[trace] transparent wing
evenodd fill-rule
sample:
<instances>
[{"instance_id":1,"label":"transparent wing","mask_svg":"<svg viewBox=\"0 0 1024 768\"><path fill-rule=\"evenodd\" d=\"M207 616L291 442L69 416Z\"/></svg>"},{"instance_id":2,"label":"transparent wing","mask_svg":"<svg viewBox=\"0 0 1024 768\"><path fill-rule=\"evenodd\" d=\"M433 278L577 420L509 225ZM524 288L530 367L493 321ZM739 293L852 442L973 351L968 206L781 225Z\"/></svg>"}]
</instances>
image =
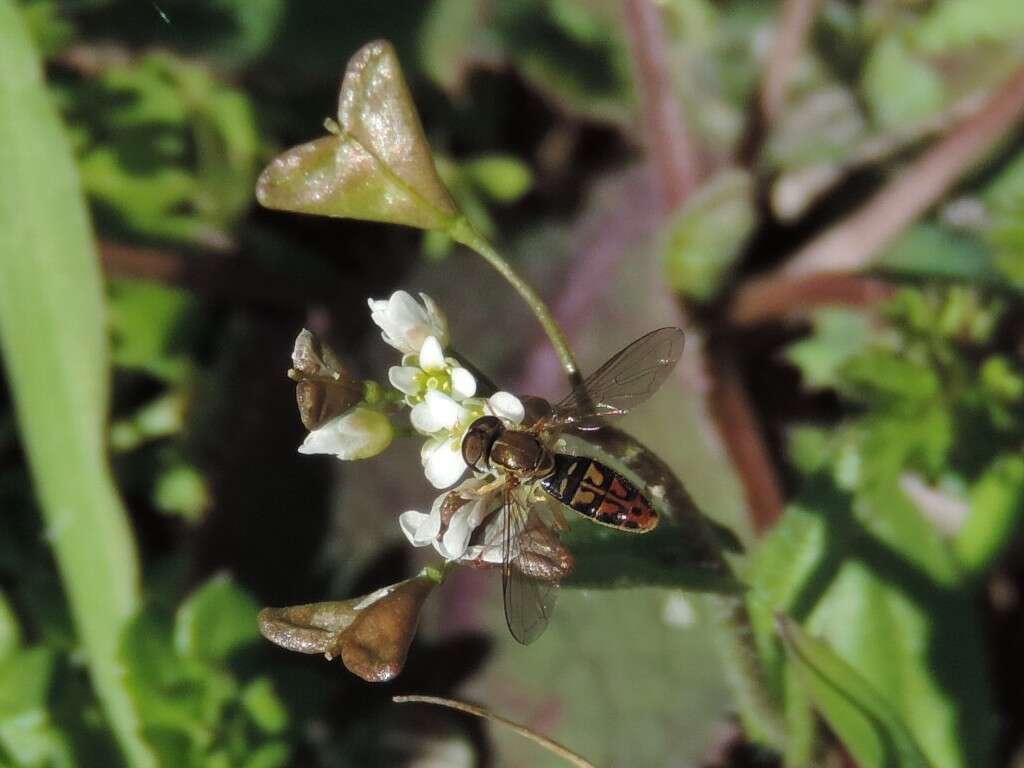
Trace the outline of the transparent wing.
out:
<instances>
[{"instance_id":1,"label":"transparent wing","mask_svg":"<svg viewBox=\"0 0 1024 768\"><path fill-rule=\"evenodd\" d=\"M542 420L541 430L567 425L588 428L587 422L599 418L622 415L644 402L659 389L680 358L684 344L684 332L677 327L666 327L651 332L633 342L611 358L563 400L553 406L551 413Z\"/></svg>"},{"instance_id":2,"label":"transparent wing","mask_svg":"<svg viewBox=\"0 0 1024 768\"><path fill-rule=\"evenodd\" d=\"M530 535L531 526L544 526L517 497L518 488L507 486L505 490L503 511L504 525L502 544L502 586L505 616L509 630L516 640L525 645L531 643L543 633L553 612L558 592L558 580L538 578L529 574L537 572L537 568L532 565L529 551L524 546L524 535Z\"/></svg>"}]
</instances>

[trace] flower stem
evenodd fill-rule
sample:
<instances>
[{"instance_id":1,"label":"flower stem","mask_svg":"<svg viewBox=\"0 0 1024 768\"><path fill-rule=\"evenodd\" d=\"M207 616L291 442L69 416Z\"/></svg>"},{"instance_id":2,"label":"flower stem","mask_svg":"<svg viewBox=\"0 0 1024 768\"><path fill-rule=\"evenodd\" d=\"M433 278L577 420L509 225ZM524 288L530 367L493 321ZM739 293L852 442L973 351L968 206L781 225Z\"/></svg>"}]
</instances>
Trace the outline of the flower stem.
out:
<instances>
[{"instance_id":1,"label":"flower stem","mask_svg":"<svg viewBox=\"0 0 1024 768\"><path fill-rule=\"evenodd\" d=\"M572 386L575 388L581 381L578 365L566 337L546 304L532 288L490 244L472 226L465 217L460 217L451 226L448 233L454 240L468 247L480 255L494 267L517 291L538 319L556 352Z\"/></svg>"},{"instance_id":2,"label":"flower stem","mask_svg":"<svg viewBox=\"0 0 1024 768\"><path fill-rule=\"evenodd\" d=\"M595 766L584 758L556 742L535 731L482 708L459 701L431 696L408 695L391 697L395 703L422 703L442 706L489 720L509 728L520 735L536 743L548 751L560 757L571 764L580 768L595 768Z\"/></svg>"}]
</instances>

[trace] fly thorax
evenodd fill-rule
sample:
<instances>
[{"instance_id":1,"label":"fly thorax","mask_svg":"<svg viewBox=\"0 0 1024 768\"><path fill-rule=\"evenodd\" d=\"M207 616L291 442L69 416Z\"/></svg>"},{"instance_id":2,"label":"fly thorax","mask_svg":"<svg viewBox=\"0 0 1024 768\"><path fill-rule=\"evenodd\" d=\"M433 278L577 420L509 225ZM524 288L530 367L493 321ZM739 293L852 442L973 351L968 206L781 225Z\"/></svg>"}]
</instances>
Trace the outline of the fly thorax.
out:
<instances>
[{"instance_id":1,"label":"fly thorax","mask_svg":"<svg viewBox=\"0 0 1024 768\"><path fill-rule=\"evenodd\" d=\"M527 432L511 430L505 430L493 443L490 454L491 463L514 475L524 479L538 476L538 471L545 462L550 461L549 454L537 437Z\"/></svg>"}]
</instances>

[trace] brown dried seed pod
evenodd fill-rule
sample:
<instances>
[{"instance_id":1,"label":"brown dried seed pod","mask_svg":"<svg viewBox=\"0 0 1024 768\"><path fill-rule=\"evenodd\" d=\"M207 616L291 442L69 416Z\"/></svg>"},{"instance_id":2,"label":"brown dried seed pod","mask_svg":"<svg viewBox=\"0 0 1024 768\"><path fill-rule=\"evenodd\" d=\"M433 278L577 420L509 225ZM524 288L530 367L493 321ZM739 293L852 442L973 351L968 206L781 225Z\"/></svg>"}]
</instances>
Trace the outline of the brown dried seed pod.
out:
<instances>
[{"instance_id":1,"label":"brown dried seed pod","mask_svg":"<svg viewBox=\"0 0 1024 768\"><path fill-rule=\"evenodd\" d=\"M303 329L296 339L292 354L293 367L287 373L296 383L296 399L300 417L304 426L311 431L354 407L363 397L363 383L342 365L329 347L325 345L309 330Z\"/></svg>"}]
</instances>

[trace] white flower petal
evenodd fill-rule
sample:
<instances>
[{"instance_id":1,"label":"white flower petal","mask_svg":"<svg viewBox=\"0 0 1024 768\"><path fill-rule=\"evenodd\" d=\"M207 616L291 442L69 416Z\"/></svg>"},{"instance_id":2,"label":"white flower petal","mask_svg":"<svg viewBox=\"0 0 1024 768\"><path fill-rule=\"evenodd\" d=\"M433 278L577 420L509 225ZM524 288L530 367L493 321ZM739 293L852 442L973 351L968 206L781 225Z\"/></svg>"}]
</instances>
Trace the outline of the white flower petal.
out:
<instances>
[{"instance_id":1,"label":"white flower petal","mask_svg":"<svg viewBox=\"0 0 1024 768\"><path fill-rule=\"evenodd\" d=\"M414 429L423 434L428 435L443 430L444 426L436 417L434 413L429 406L424 401L414 406L410 413L410 421Z\"/></svg>"},{"instance_id":2,"label":"white flower petal","mask_svg":"<svg viewBox=\"0 0 1024 768\"><path fill-rule=\"evenodd\" d=\"M519 399L513 394L502 391L498 391L487 400L488 407L492 414L504 420L517 424L521 423L525 416L525 410L523 405Z\"/></svg>"},{"instance_id":3,"label":"white flower petal","mask_svg":"<svg viewBox=\"0 0 1024 768\"><path fill-rule=\"evenodd\" d=\"M448 340L448 326L446 316L437 303L425 293L420 293L419 295L426 309L430 325L433 330L433 335L437 337L442 346L447 346Z\"/></svg>"},{"instance_id":4,"label":"white flower petal","mask_svg":"<svg viewBox=\"0 0 1024 768\"><path fill-rule=\"evenodd\" d=\"M472 397L476 391L476 382L475 378L471 372L464 368L458 367L453 367L450 372L452 388L452 397L459 401Z\"/></svg>"},{"instance_id":5,"label":"white flower petal","mask_svg":"<svg viewBox=\"0 0 1024 768\"><path fill-rule=\"evenodd\" d=\"M421 463L425 465L430 455L447 441L448 435L440 435L428 438L421 447Z\"/></svg>"},{"instance_id":6,"label":"white flower petal","mask_svg":"<svg viewBox=\"0 0 1024 768\"><path fill-rule=\"evenodd\" d=\"M466 504L454 513L449 522L448 527L441 539L435 542L435 547L440 554L448 560L457 560L463 556L474 528L471 524L470 515L472 504Z\"/></svg>"},{"instance_id":7,"label":"white flower petal","mask_svg":"<svg viewBox=\"0 0 1024 768\"><path fill-rule=\"evenodd\" d=\"M496 546L478 545L474 545L467 548L461 558L466 561L479 561L499 565L503 563L501 548Z\"/></svg>"},{"instance_id":8,"label":"white flower petal","mask_svg":"<svg viewBox=\"0 0 1024 768\"><path fill-rule=\"evenodd\" d=\"M436 337L432 336L428 336L424 341L419 354L419 366L426 371L438 371L445 369L445 360L442 346Z\"/></svg>"},{"instance_id":9,"label":"white flower petal","mask_svg":"<svg viewBox=\"0 0 1024 768\"><path fill-rule=\"evenodd\" d=\"M372 321L381 328L383 341L405 353L417 353L420 345L412 343L408 335L410 330L415 329L418 323L425 323L427 316L426 310L422 309L410 295L403 291L397 291L387 300L369 300Z\"/></svg>"},{"instance_id":10,"label":"white flower petal","mask_svg":"<svg viewBox=\"0 0 1024 768\"><path fill-rule=\"evenodd\" d=\"M304 454L330 454L344 460L368 458L381 453L390 443L394 435L394 430L388 418L379 412L365 407L357 407L351 411L329 421L309 434L297 451Z\"/></svg>"},{"instance_id":11,"label":"white flower petal","mask_svg":"<svg viewBox=\"0 0 1024 768\"><path fill-rule=\"evenodd\" d=\"M408 366L392 366L389 370L389 381L395 388L407 395L416 395L419 391L419 384L418 379L421 372L419 368Z\"/></svg>"},{"instance_id":12,"label":"white flower petal","mask_svg":"<svg viewBox=\"0 0 1024 768\"><path fill-rule=\"evenodd\" d=\"M404 534L413 546L420 547L431 544L437 536L440 530L440 515L426 514L414 510L410 510L401 514L399 518L399 524Z\"/></svg>"},{"instance_id":13,"label":"white flower petal","mask_svg":"<svg viewBox=\"0 0 1024 768\"><path fill-rule=\"evenodd\" d=\"M439 392L435 389L431 389L423 399L423 403L430 411L432 417L440 425L439 429L454 429L465 409L459 408L459 403L442 392ZM438 430L433 428L430 432L435 432Z\"/></svg>"},{"instance_id":14,"label":"white flower petal","mask_svg":"<svg viewBox=\"0 0 1024 768\"><path fill-rule=\"evenodd\" d=\"M462 457L460 443L453 439L448 439L436 447L426 458L424 462L424 472L429 482L435 487L441 489L450 487L459 479L468 467Z\"/></svg>"}]
</instances>

